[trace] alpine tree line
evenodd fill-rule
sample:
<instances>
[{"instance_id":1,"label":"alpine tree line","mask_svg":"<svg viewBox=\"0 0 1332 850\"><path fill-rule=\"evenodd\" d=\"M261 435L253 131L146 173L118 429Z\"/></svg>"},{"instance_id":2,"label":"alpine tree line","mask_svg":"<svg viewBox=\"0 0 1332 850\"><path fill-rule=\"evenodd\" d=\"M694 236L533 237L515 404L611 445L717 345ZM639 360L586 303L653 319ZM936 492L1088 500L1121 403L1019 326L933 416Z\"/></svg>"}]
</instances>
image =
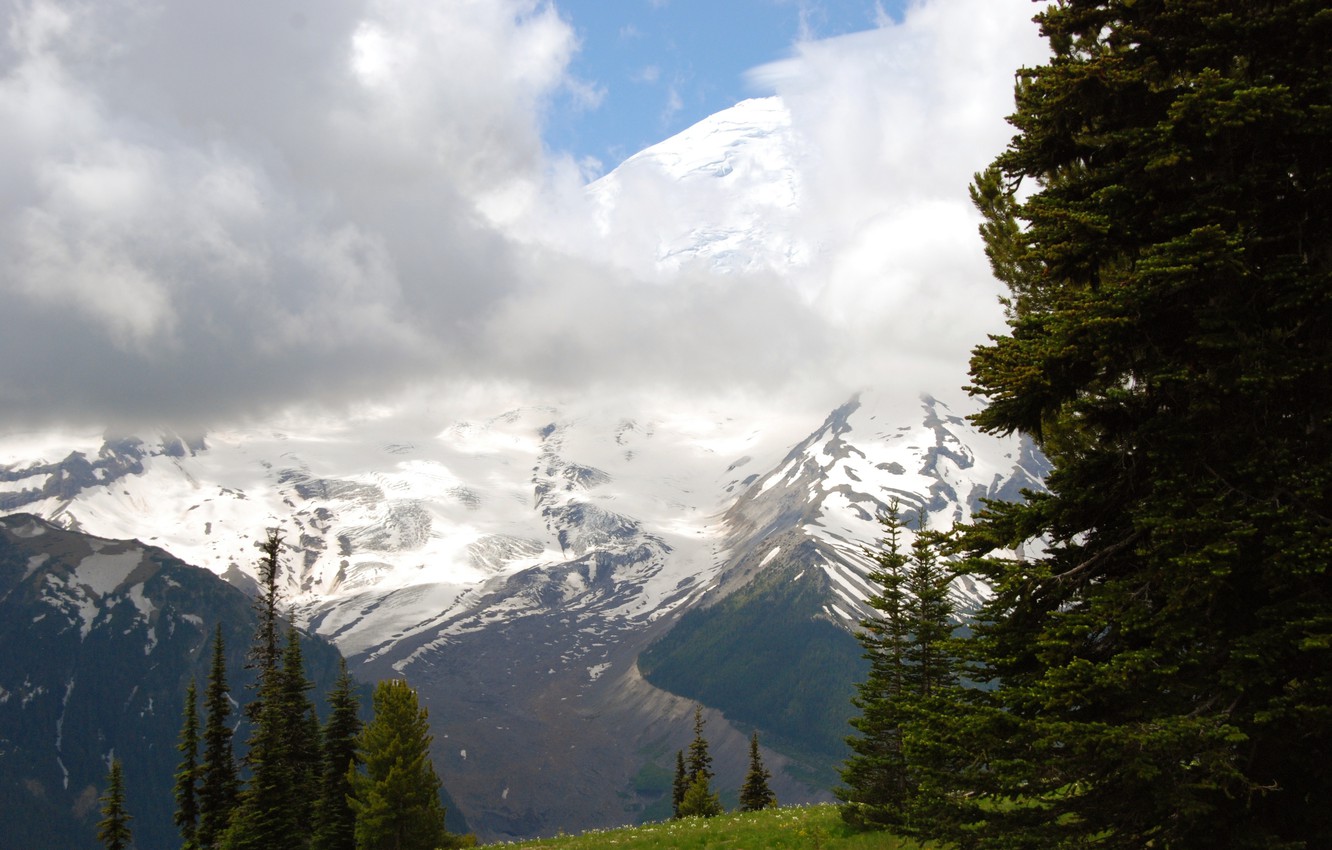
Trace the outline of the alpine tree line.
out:
<instances>
[{"instance_id":1,"label":"alpine tree line","mask_svg":"<svg viewBox=\"0 0 1332 850\"><path fill-rule=\"evenodd\" d=\"M221 626L213 638L211 666L203 700L202 727L195 682L188 686L178 748L182 756L175 777L176 822L184 850L424 850L471 846L473 837L450 835L445 828L445 811L438 798L441 785L429 756L428 714L404 680L380 681L372 696L373 719L363 727L355 684L344 664L328 699L328 720L321 725L307 693L313 687L305 676L298 631L280 618L279 553L282 539L274 528L261 545L260 592L255 603L259 617L249 660L258 673L253 695L243 711L251 729L244 759L234 757L232 697L228 685ZM109 850L122 850L132 845L118 761L112 763L98 836Z\"/></svg>"},{"instance_id":2,"label":"alpine tree line","mask_svg":"<svg viewBox=\"0 0 1332 850\"><path fill-rule=\"evenodd\" d=\"M439 797L441 784L430 760L428 717L410 686L398 680L380 682L373 694L374 719L362 728L356 686L345 665L328 698L328 720L321 727L311 700L297 630L288 623L280 640L279 533L273 528L261 545L260 592L255 603L259 616L250 658L258 674L254 695L243 711L252 728L246 757L238 762L234 754L232 708L221 625L215 633L201 721L196 683L188 684L178 747L182 757L175 775L175 821L185 850L433 850L474 845L474 837L448 834ZM696 707L687 768L683 750L678 753L671 808L675 817L711 817L725 811L711 784L714 774L700 706ZM112 760L97 836L108 850L127 850L133 845L120 762ZM777 805L754 732L750 741L750 765L740 795L740 811L756 811Z\"/></svg>"},{"instance_id":3,"label":"alpine tree line","mask_svg":"<svg viewBox=\"0 0 1332 850\"><path fill-rule=\"evenodd\" d=\"M1332 848L1332 334L1332 5L1320 0L1058 0L1035 16L1053 52L1046 64L1018 72L1012 143L971 187L992 271L1008 288L1007 331L973 351L970 390L988 401L974 421L987 432L1030 436L1053 465L1045 490L1016 503L993 503L971 524L903 553L900 518L890 509L876 576L875 615L861 632L872 669L861 685L841 794L846 819L967 848ZM931 557L947 555L949 570L985 579L994 593L959 636L927 596Z\"/></svg>"},{"instance_id":4,"label":"alpine tree line","mask_svg":"<svg viewBox=\"0 0 1332 850\"><path fill-rule=\"evenodd\" d=\"M694 717L694 737L689 745L687 758L684 750L677 751L675 773L672 786L672 814L674 818L693 817L712 817L724 813L719 794L712 789L713 771L709 745L703 733L704 725L701 706L696 706ZM777 799L767 783L771 775L762 762L757 732L751 734L749 750L749 767L739 795L739 810L743 812L758 811L777 806Z\"/></svg>"}]
</instances>

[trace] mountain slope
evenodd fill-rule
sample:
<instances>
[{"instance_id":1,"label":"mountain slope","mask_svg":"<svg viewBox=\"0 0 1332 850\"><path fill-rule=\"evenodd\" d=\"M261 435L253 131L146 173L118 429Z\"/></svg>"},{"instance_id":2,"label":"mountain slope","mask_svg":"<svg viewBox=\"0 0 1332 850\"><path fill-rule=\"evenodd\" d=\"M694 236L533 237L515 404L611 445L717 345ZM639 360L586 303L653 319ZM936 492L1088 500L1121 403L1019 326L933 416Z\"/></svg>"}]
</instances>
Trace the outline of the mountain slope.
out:
<instances>
[{"instance_id":1,"label":"mountain slope","mask_svg":"<svg viewBox=\"0 0 1332 850\"><path fill-rule=\"evenodd\" d=\"M835 766L845 757L844 745L855 682L865 674L861 647L851 633L859 620L873 613L863 602L876 590L867 577L872 565L866 550L878 544L878 518L891 500L898 500L910 521L943 530L969 518L985 499L1017 498L1022 489L1040 489L1046 462L1025 442L988 439L936 398L920 398L916 424L904 416L905 401L868 393L833 411L823 425L794 447L772 470L743 479L744 490L724 516L730 560L717 591L681 618L677 627L645 651L639 663L651 683L722 708L730 719L770 731L822 788L836 784ZM966 578L956 580L952 592L963 609L978 602L987 589Z\"/></svg>"},{"instance_id":2,"label":"mountain slope","mask_svg":"<svg viewBox=\"0 0 1332 850\"><path fill-rule=\"evenodd\" d=\"M726 710L712 722L718 738L734 737L737 770L745 758L743 729L759 728L772 746L782 800L822 799L837 753L849 679L860 652L850 634L869 592L863 548L879 536L875 515L894 496L938 527L969 516L980 500L1040 485L1041 461L1025 444L982 436L938 399L867 392L834 410L804 437L725 417L568 412L548 407L519 409L486 419L420 426L415 419L382 419L343 431L211 436L177 452L171 442L109 444L85 457L7 467L10 491L43 495L27 504L67 524L115 536L157 530L159 543L191 552L216 572L240 581L254 562L248 538L278 516L288 529L291 594L311 628L339 644L364 679L406 675L430 704L441 773L473 827L485 838L514 837L630 821L659 805L662 789L640 788L643 770L668 769L672 751L688 741L692 699ZM736 702L731 669L755 669L755 644L715 642L762 609L772 634L821 634L788 650L803 653L772 664L771 698ZM667 637L639 674L638 657L690 610L714 624ZM798 734L811 705L802 669L821 671L819 723ZM61 469L86 465L95 472L52 494L50 481L74 479ZM974 600L983 587L958 584L961 600ZM753 590L713 612L712 608L753 581Z\"/></svg>"},{"instance_id":3,"label":"mountain slope","mask_svg":"<svg viewBox=\"0 0 1332 850\"><path fill-rule=\"evenodd\" d=\"M244 666L256 619L248 598L207 571L186 565L159 549L134 542L108 540L65 530L30 515L0 517L0 830L6 845L87 850L96 846L95 825L100 816L97 805L111 758L119 758L124 766L126 797L137 847L148 850L178 847L172 793L185 688L190 680L206 683L213 630L221 623L228 652L228 674L233 696L241 702L251 677ZM303 649L316 694L325 693L337 674L337 651L323 641L306 640ZM238 733L238 746L247 732L243 725Z\"/></svg>"}]
</instances>

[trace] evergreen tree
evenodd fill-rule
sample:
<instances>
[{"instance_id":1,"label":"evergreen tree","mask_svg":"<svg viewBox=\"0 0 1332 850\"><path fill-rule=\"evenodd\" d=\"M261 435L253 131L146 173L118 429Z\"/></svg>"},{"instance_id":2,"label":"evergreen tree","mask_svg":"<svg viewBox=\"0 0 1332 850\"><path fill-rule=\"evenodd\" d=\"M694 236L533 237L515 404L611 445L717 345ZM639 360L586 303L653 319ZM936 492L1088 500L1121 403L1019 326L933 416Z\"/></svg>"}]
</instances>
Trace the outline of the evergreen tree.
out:
<instances>
[{"instance_id":1,"label":"evergreen tree","mask_svg":"<svg viewBox=\"0 0 1332 850\"><path fill-rule=\"evenodd\" d=\"M439 798L441 784L431 762L429 749L432 738L428 730L428 712L418 705L416 692L400 679L379 682L373 694L374 717L359 736L358 751L366 772L348 772L353 791L348 801L356 816L355 834L357 850L431 850L459 845L457 839L446 832L444 822L445 812Z\"/></svg>"},{"instance_id":2,"label":"evergreen tree","mask_svg":"<svg viewBox=\"0 0 1332 850\"><path fill-rule=\"evenodd\" d=\"M939 551L952 543L947 535L928 530L922 515L907 567L908 602L905 612L911 632L904 656L904 690L896 699L891 711L895 716L904 766L906 796L892 821L905 830L919 832L917 824L951 815L952 807L947 791L940 787L940 777L947 781L971 759L966 743L937 735L932 726L937 717L954 717L966 696L959 683L962 665L959 641L954 635L957 624L950 589L954 573L940 565Z\"/></svg>"},{"instance_id":3,"label":"evergreen tree","mask_svg":"<svg viewBox=\"0 0 1332 850\"><path fill-rule=\"evenodd\" d=\"M990 432L1030 434L1052 462L1047 491L1016 505L995 504L964 537L964 546L996 592L976 626L971 677L987 683L934 725L935 738L972 755L960 770L931 776L957 809L933 825L966 846L1023 847L1315 848L1332 841L1332 572L1332 87L1332 14L1325 0L1060 0L1037 15L1054 54L1047 63L1018 75L1015 139L973 188L993 269L1009 288L1009 331L972 355L973 389L989 400L976 422ZM1031 540L1041 541L1038 556L1024 560L987 557Z\"/></svg>"},{"instance_id":4,"label":"evergreen tree","mask_svg":"<svg viewBox=\"0 0 1332 850\"><path fill-rule=\"evenodd\" d=\"M907 582L910 594L906 599L905 614L911 637L905 646L903 672L907 693L925 700L940 695L957 683L957 665L953 656L953 640L955 606L949 595L953 575L941 566L938 556L938 549L945 539L943 535L927 530L922 517L913 545L908 567Z\"/></svg>"},{"instance_id":5,"label":"evergreen tree","mask_svg":"<svg viewBox=\"0 0 1332 850\"><path fill-rule=\"evenodd\" d=\"M881 827L900 822L909 789L908 773L900 730L904 717L910 630L907 560L901 549L902 522L899 501L893 500L879 520L885 532L880 550L868 553L876 563L868 577L880 590L866 602L878 615L862 621L858 636L870 666L865 680L857 685L857 693L851 702L860 713L849 721L858 734L846 738L851 753L841 770L843 786L836 791L843 804L842 815L848 822L861 827Z\"/></svg>"},{"instance_id":6,"label":"evergreen tree","mask_svg":"<svg viewBox=\"0 0 1332 850\"><path fill-rule=\"evenodd\" d=\"M260 591L254 602L257 619L256 632L249 656L249 666L257 671L255 686L256 694L246 708L247 718L256 723L263 712L265 697L278 690L276 680L281 663L280 628L281 593L280 576L281 569L280 556L282 540L279 527L269 528L263 542L258 545L263 555L258 567Z\"/></svg>"},{"instance_id":7,"label":"evergreen tree","mask_svg":"<svg viewBox=\"0 0 1332 850\"><path fill-rule=\"evenodd\" d=\"M265 559L261 566L265 601L261 600L255 643L251 655L260 675L253 705L258 705L246 760L252 772L223 844L229 850L246 850L280 846L297 850L309 846L313 829L313 807L318 795L319 732L312 705L306 694L311 685L305 676L298 630L288 625L285 650L278 657L272 654L270 645L278 626L278 534L273 529L263 546Z\"/></svg>"},{"instance_id":8,"label":"evergreen tree","mask_svg":"<svg viewBox=\"0 0 1332 850\"><path fill-rule=\"evenodd\" d=\"M677 750L675 773L672 788L672 816L678 819L681 815L681 806L689 786L685 767L683 750Z\"/></svg>"},{"instance_id":9,"label":"evergreen tree","mask_svg":"<svg viewBox=\"0 0 1332 850\"><path fill-rule=\"evenodd\" d=\"M182 756L175 778L175 795L176 809L173 822L179 828L182 840L182 850L197 850L196 832L198 824L199 732L196 684L192 679L186 693L183 721L178 749Z\"/></svg>"},{"instance_id":10,"label":"evergreen tree","mask_svg":"<svg viewBox=\"0 0 1332 850\"><path fill-rule=\"evenodd\" d=\"M705 722L703 718L701 706L696 705L694 719L694 736L689 747L687 762L687 770L690 783L702 778L710 782L713 777L711 768L712 760L709 750L709 745L703 733Z\"/></svg>"},{"instance_id":11,"label":"evergreen tree","mask_svg":"<svg viewBox=\"0 0 1332 850\"><path fill-rule=\"evenodd\" d=\"M713 817L723 814L724 810L720 802L719 795L711 790L710 782L703 776L699 776L690 782L680 806L680 817Z\"/></svg>"},{"instance_id":12,"label":"evergreen tree","mask_svg":"<svg viewBox=\"0 0 1332 850\"><path fill-rule=\"evenodd\" d=\"M127 850L132 844L132 835L128 823L132 818L125 809L125 805L121 763L118 759L113 759L108 776L108 789L101 798L103 820L98 823L98 838L108 850Z\"/></svg>"},{"instance_id":13,"label":"evergreen tree","mask_svg":"<svg viewBox=\"0 0 1332 850\"><path fill-rule=\"evenodd\" d=\"M928 530L921 515L909 557L901 553L901 534L904 528L898 503L891 503L880 521L886 531L881 551L874 553L876 565L869 578L881 588L867 603L881 614L863 622L859 636L871 668L852 701L861 713L849 722L860 734L847 738L852 754L842 768L843 787L836 792L843 801L842 815L849 823L866 828L904 827L921 804L921 769L924 764L946 765L942 750L927 735L913 734L921 722L937 711L948 711L959 679L953 637L955 608L948 594L953 575L940 565L938 550L945 536Z\"/></svg>"},{"instance_id":14,"label":"evergreen tree","mask_svg":"<svg viewBox=\"0 0 1332 850\"><path fill-rule=\"evenodd\" d=\"M282 733L285 739L285 755L288 760L291 777L291 795L297 828L302 836L311 836L314 826L314 807L320 793L322 772L321 731L315 708L307 694L313 685L306 676L299 633L294 625L288 625L280 682L281 715Z\"/></svg>"},{"instance_id":15,"label":"evergreen tree","mask_svg":"<svg viewBox=\"0 0 1332 850\"><path fill-rule=\"evenodd\" d=\"M678 809L678 817L697 816L709 817L723 813L718 795L712 791L711 782L713 775L711 768L712 760L709 751L709 745L703 734L704 723L701 706L696 706L694 721L694 736L689 748L686 788Z\"/></svg>"},{"instance_id":16,"label":"evergreen tree","mask_svg":"<svg viewBox=\"0 0 1332 850\"><path fill-rule=\"evenodd\" d=\"M227 682L222 630L219 624L215 635L211 668L205 696L204 749L202 762L199 767L197 845L205 850L217 847L222 834L227 827L236 804L238 782L232 742L232 729L227 720L232 712Z\"/></svg>"},{"instance_id":17,"label":"evergreen tree","mask_svg":"<svg viewBox=\"0 0 1332 850\"><path fill-rule=\"evenodd\" d=\"M768 785L771 774L765 767L761 759L757 731L751 735L750 750L750 765L740 793L740 810L746 812L757 811L777 805L777 798Z\"/></svg>"},{"instance_id":18,"label":"evergreen tree","mask_svg":"<svg viewBox=\"0 0 1332 850\"><path fill-rule=\"evenodd\" d=\"M355 850L355 814L347 801L352 789L349 777L360 763L357 751L357 740L361 730L358 701L353 680L343 659L340 663L340 675L328 699L330 710L328 721L323 731L322 764L319 800L316 807L312 850Z\"/></svg>"},{"instance_id":19,"label":"evergreen tree","mask_svg":"<svg viewBox=\"0 0 1332 850\"><path fill-rule=\"evenodd\" d=\"M297 820L297 803L293 796L294 778L287 755L287 742L281 736L281 708L277 700L270 700L257 721L248 759L251 774L221 842L224 850L263 850L274 847L297 848L308 845L308 834L303 835L299 830Z\"/></svg>"}]
</instances>

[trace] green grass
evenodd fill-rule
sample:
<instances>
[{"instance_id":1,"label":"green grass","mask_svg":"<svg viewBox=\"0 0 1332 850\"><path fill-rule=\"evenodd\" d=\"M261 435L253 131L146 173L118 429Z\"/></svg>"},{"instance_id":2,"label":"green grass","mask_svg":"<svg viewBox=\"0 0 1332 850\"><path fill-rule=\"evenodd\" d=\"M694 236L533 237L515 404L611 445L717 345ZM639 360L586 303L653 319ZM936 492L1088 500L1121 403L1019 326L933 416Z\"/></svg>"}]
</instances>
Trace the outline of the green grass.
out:
<instances>
[{"instance_id":1,"label":"green grass","mask_svg":"<svg viewBox=\"0 0 1332 850\"><path fill-rule=\"evenodd\" d=\"M855 831L842 821L835 805L771 809L755 813L729 814L709 819L692 818L611 830L592 831L578 836L567 836L523 842L503 846L533 850L695 850L853 850L925 850L930 847L883 833Z\"/></svg>"}]
</instances>

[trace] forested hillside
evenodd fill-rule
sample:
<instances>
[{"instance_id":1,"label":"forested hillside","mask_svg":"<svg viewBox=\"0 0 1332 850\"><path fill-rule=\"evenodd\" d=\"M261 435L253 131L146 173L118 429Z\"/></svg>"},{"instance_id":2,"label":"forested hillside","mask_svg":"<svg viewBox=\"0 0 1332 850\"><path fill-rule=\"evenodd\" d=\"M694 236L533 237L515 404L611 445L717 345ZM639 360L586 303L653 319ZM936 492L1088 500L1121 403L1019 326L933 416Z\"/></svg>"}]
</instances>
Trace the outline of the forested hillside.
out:
<instances>
[{"instance_id":1,"label":"forested hillside","mask_svg":"<svg viewBox=\"0 0 1332 850\"><path fill-rule=\"evenodd\" d=\"M1052 462L1047 492L999 504L961 531L954 548L996 591L977 617L974 637L952 644L953 659L973 681L990 686L898 687L899 676L863 696L866 718L890 716L895 722L870 728L901 793L881 814L898 828L968 847L1322 848L1332 845L1332 575L1332 93L1332 11L1325 2L1063 0L1037 16L1054 54L1047 64L1018 73L1014 140L972 187L993 272L1009 286L1008 332L974 349L973 387L989 404L974 420L990 432L1029 434ZM1044 544L1038 558L996 557L1024 540ZM894 631L892 582L881 582L885 635Z\"/></svg>"}]
</instances>

